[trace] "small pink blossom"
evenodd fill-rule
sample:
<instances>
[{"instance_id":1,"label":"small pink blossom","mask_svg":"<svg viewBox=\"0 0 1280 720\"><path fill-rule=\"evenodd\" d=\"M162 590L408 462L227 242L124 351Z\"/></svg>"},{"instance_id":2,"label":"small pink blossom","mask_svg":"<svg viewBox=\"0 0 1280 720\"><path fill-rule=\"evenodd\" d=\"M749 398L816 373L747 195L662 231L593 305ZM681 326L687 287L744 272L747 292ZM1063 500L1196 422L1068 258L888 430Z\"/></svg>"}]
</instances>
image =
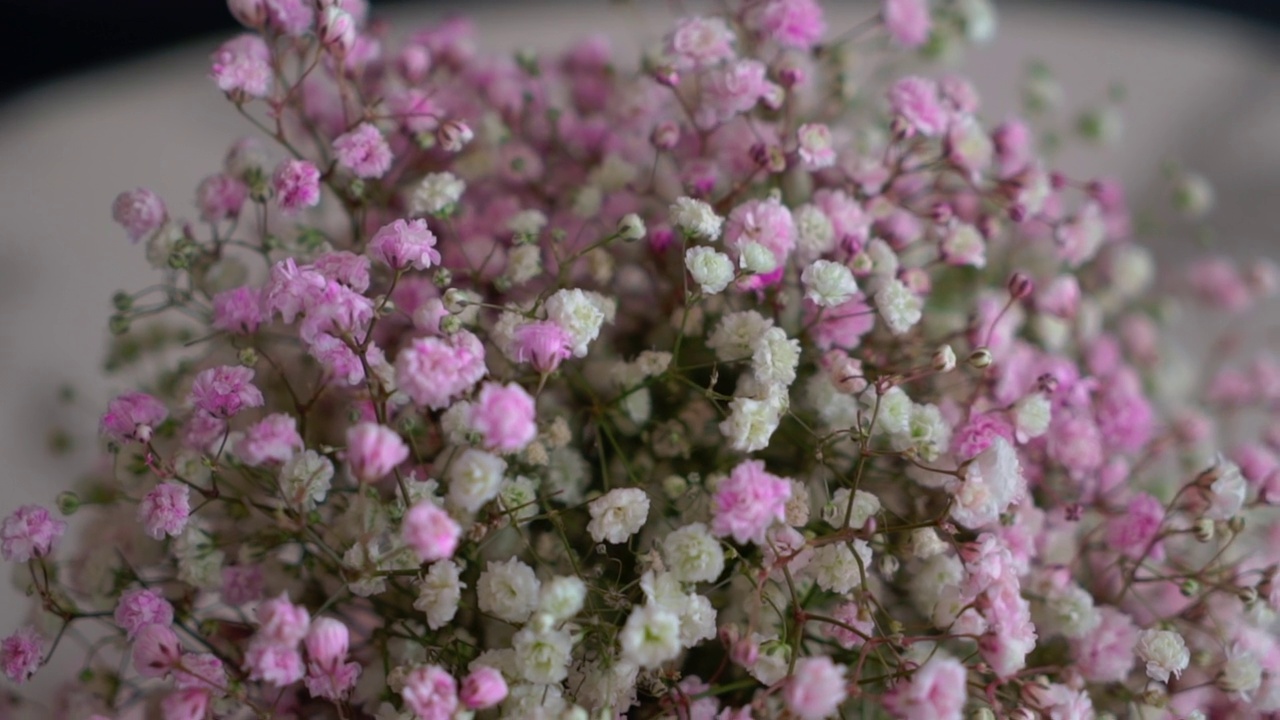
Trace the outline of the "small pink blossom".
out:
<instances>
[{"instance_id":1,"label":"small pink blossom","mask_svg":"<svg viewBox=\"0 0 1280 720\"><path fill-rule=\"evenodd\" d=\"M264 98L270 94L273 80L270 64L271 53L265 42L258 35L245 33L222 44L212 57L211 76L221 91L228 93L241 93L249 97Z\"/></svg>"},{"instance_id":2,"label":"small pink blossom","mask_svg":"<svg viewBox=\"0 0 1280 720\"><path fill-rule=\"evenodd\" d=\"M507 684L500 671L485 665L481 665L476 667L461 683L458 694L461 701L469 710L481 710L493 707L504 700L509 692Z\"/></svg>"},{"instance_id":3,"label":"small pink blossom","mask_svg":"<svg viewBox=\"0 0 1280 720\"><path fill-rule=\"evenodd\" d=\"M262 597L264 586L264 576L261 566L256 564L249 565L231 565L223 567L221 574L222 585L221 590L223 602L231 606L238 606L258 600Z\"/></svg>"},{"instance_id":4,"label":"small pink blossom","mask_svg":"<svg viewBox=\"0 0 1280 720\"><path fill-rule=\"evenodd\" d=\"M668 52L675 57L677 66L681 68L692 68L705 67L734 57L733 43L735 35L723 19L718 17L688 17L677 21L676 27L668 39Z\"/></svg>"},{"instance_id":5,"label":"small pink blossom","mask_svg":"<svg viewBox=\"0 0 1280 720\"><path fill-rule=\"evenodd\" d=\"M1065 468L1074 476L1080 477L1096 471L1101 467L1105 459L1102 433L1094 420L1082 414L1064 413L1054 413L1047 436L1048 440L1047 449L1050 457Z\"/></svg>"},{"instance_id":6,"label":"small pink blossom","mask_svg":"<svg viewBox=\"0 0 1280 720\"><path fill-rule=\"evenodd\" d=\"M235 454L244 463L251 466L259 466L271 463L281 464L287 462L295 453L304 449L304 443L297 430L297 417L284 413L274 413L245 429L244 434L235 446Z\"/></svg>"},{"instance_id":7,"label":"small pink blossom","mask_svg":"<svg viewBox=\"0 0 1280 720\"><path fill-rule=\"evenodd\" d=\"M405 220L399 219L377 231L368 244L367 252L373 258L384 263L394 270L402 270L412 267L422 271L441 263L440 253L435 249L437 239L423 219Z\"/></svg>"},{"instance_id":8,"label":"small pink blossom","mask_svg":"<svg viewBox=\"0 0 1280 720\"><path fill-rule=\"evenodd\" d=\"M766 0L749 15L749 21L754 28L781 47L808 50L820 42L826 31L826 22L822 8L816 0Z\"/></svg>"},{"instance_id":9,"label":"small pink blossom","mask_svg":"<svg viewBox=\"0 0 1280 720\"><path fill-rule=\"evenodd\" d=\"M43 663L43 639L34 627L28 625L23 627L0 642L0 664L6 676L13 682L20 684L24 683L31 678Z\"/></svg>"},{"instance_id":10,"label":"small pink blossom","mask_svg":"<svg viewBox=\"0 0 1280 720\"><path fill-rule=\"evenodd\" d=\"M417 404L434 410L446 407L454 399L468 390L487 374L484 346L474 334L463 330L447 338L431 337L417 339L401 350L395 364L397 385Z\"/></svg>"},{"instance_id":11,"label":"small pink blossom","mask_svg":"<svg viewBox=\"0 0 1280 720\"><path fill-rule=\"evenodd\" d=\"M190 488L184 484L166 481L158 484L144 496L138 507L138 517L150 536L158 540L163 538L167 535L177 537L185 529L190 511L189 496Z\"/></svg>"},{"instance_id":12,"label":"small pink blossom","mask_svg":"<svg viewBox=\"0 0 1280 720\"><path fill-rule=\"evenodd\" d=\"M213 316L212 327L235 334L250 335L257 331L262 321L261 294L257 288L250 286L242 286L215 294L213 301Z\"/></svg>"},{"instance_id":13,"label":"small pink blossom","mask_svg":"<svg viewBox=\"0 0 1280 720\"><path fill-rule=\"evenodd\" d=\"M1249 307L1252 302L1251 294L1245 278L1230 259L1215 257L1196 261L1188 272L1191 289L1203 301L1211 306L1230 312L1239 312Z\"/></svg>"},{"instance_id":14,"label":"small pink blossom","mask_svg":"<svg viewBox=\"0 0 1280 720\"><path fill-rule=\"evenodd\" d=\"M806 169L813 170L829 167L835 163L836 155L830 130L827 125L818 123L801 125L797 131L798 153Z\"/></svg>"},{"instance_id":15,"label":"small pink blossom","mask_svg":"<svg viewBox=\"0 0 1280 720\"><path fill-rule=\"evenodd\" d=\"M422 562L427 563L434 562L452 557L460 540L462 529L444 510L430 500L424 500L414 505L404 516L402 529L406 545L414 550Z\"/></svg>"},{"instance_id":16,"label":"small pink blossom","mask_svg":"<svg viewBox=\"0 0 1280 720\"><path fill-rule=\"evenodd\" d=\"M481 387L472 407L471 424L482 437L484 446L488 449L506 453L520 452L537 436L536 409L533 397L519 385L511 383L505 385L489 382Z\"/></svg>"},{"instance_id":17,"label":"small pink blossom","mask_svg":"<svg viewBox=\"0 0 1280 720\"><path fill-rule=\"evenodd\" d=\"M132 660L134 668L141 676L149 678L161 677L169 673L179 661L182 652L180 640L168 625L150 624L142 627L134 637L132 648Z\"/></svg>"},{"instance_id":18,"label":"small pink blossom","mask_svg":"<svg viewBox=\"0 0 1280 720\"><path fill-rule=\"evenodd\" d=\"M899 720L960 720L967 697L967 670L961 662L945 655L937 655L922 665L905 680L898 681L884 698L885 707Z\"/></svg>"},{"instance_id":19,"label":"small pink blossom","mask_svg":"<svg viewBox=\"0 0 1280 720\"><path fill-rule=\"evenodd\" d=\"M330 672L346 661L349 644L349 631L346 625L333 618L321 617L313 621L304 641L309 662Z\"/></svg>"},{"instance_id":20,"label":"small pink blossom","mask_svg":"<svg viewBox=\"0 0 1280 720\"><path fill-rule=\"evenodd\" d=\"M958 459L964 460L975 457L992 445L996 437L1002 437L1011 444L1014 439L1013 427L1004 416L993 413L976 413L969 418L965 425L958 429L953 436L951 449Z\"/></svg>"},{"instance_id":21,"label":"small pink blossom","mask_svg":"<svg viewBox=\"0 0 1280 720\"><path fill-rule=\"evenodd\" d=\"M211 698L210 694L207 690L198 688L178 689L168 695L161 703L161 714L165 720L204 720L207 716Z\"/></svg>"},{"instance_id":22,"label":"small pink blossom","mask_svg":"<svg viewBox=\"0 0 1280 720\"><path fill-rule=\"evenodd\" d=\"M702 128L711 128L753 108L767 90L766 67L760 61L752 59L741 59L727 63L722 67L713 69L705 75L703 87L703 104L698 108L697 121Z\"/></svg>"},{"instance_id":23,"label":"small pink blossom","mask_svg":"<svg viewBox=\"0 0 1280 720\"><path fill-rule=\"evenodd\" d=\"M791 492L789 481L766 472L763 461L751 460L740 464L717 486L713 499L713 518L710 529L717 536L732 536L736 542L763 544L766 530L776 521L781 521L785 516L785 508Z\"/></svg>"},{"instance_id":24,"label":"small pink blossom","mask_svg":"<svg viewBox=\"0 0 1280 720\"><path fill-rule=\"evenodd\" d=\"M389 170L392 160L392 152L383 135L373 124L365 122L335 139L333 145L335 156L340 166L347 168L360 178L379 178Z\"/></svg>"},{"instance_id":25,"label":"small pink blossom","mask_svg":"<svg viewBox=\"0 0 1280 720\"><path fill-rule=\"evenodd\" d=\"M917 76L910 76L897 81L889 90L889 102L894 115L903 122L909 131L928 137L938 136L945 131L949 120L949 115L940 101L938 84L933 80Z\"/></svg>"},{"instance_id":26,"label":"small pink blossom","mask_svg":"<svg viewBox=\"0 0 1280 720\"><path fill-rule=\"evenodd\" d=\"M292 604L287 592L274 598L261 602L256 611L259 628L256 639L273 644L294 647L306 636L310 623L310 614L304 606Z\"/></svg>"},{"instance_id":27,"label":"small pink blossom","mask_svg":"<svg viewBox=\"0 0 1280 720\"><path fill-rule=\"evenodd\" d=\"M312 4L306 0L263 0L267 13L267 19L271 27L286 35L300 37L311 28L315 18Z\"/></svg>"},{"instance_id":28,"label":"small pink blossom","mask_svg":"<svg viewBox=\"0 0 1280 720\"><path fill-rule=\"evenodd\" d=\"M100 421L100 430L102 435L117 442L123 443L136 440L144 442L150 440L153 432L168 416L168 411L162 401L146 393L130 391L118 396L111 401Z\"/></svg>"},{"instance_id":29,"label":"small pink blossom","mask_svg":"<svg viewBox=\"0 0 1280 720\"><path fill-rule=\"evenodd\" d=\"M459 703L456 681L448 672L437 666L429 665L413 669L406 677L401 694L407 707L423 720L450 720L458 709Z\"/></svg>"},{"instance_id":30,"label":"small pink blossom","mask_svg":"<svg viewBox=\"0 0 1280 720\"><path fill-rule=\"evenodd\" d=\"M825 634L834 639L845 649L851 649L863 646L866 637L871 637L875 635L875 622L873 616L858 603L850 601L837 606L832 612L832 617L842 622L844 626L829 624L824 624L822 629Z\"/></svg>"},{"instance_id":31,"label":"small pink blossom","mask_svg":"<svg viewBox=\"0 0 1280 720\"><path fill-rule=\"evenodd\" d=\"M572 356L573 350L572 336L558 324L550 321L538 321L520 325L514 333L515 359L519 362L527 362L538 372L545 374L555 371L564 360Z\"/></svg>"},{"instance_id":32,"label":"small pink blossom","mask_svg":"<svg viewBox=\"0 0 1280 720\"><path fill-rule=\"evenodd\" d=\"M245 655L244 668L249 674L250 679L264 682L277 687L285 687L302 679L305 673L302 656L295 646L255 640L251 642Z\"/></svg>"},{"instance_id":33,"label":"small pink blossom","mask_svg":"<svg viewBox=\"0 0 1280 720\"><path fill-rule=\"evenodd\" d=\"M151 624L157 624L168 626L172 624L174 615L173 607L158 591L147 588L134 588L123 593L118 601L114 614L114 620L117 626L124 630L130 640L144 627Z\"/></svg>"},{"instance_id":34,"label":"small pink blossom","mask_svg":"<svg viewBox=\"0 0 1280 720\"><path fill-rule=\"evenodd\" d=\"M244 409L260 407L265 403L262 393L252 382L255 373L253 369L248 367L223 365L201 371L195 378L187 400L197 410L215 418L224 419L232 417Z\"/></svg>"},{"instance_id":35,"label":"small pink blossom","mask_svg":"<svg viewBox=\"0 0 1280 720\"><path fill-rule=\"evenodd\" d=\"M54 519L46 509L37 505L26 505L20 507L5 519L0 528L0 550L5 560L18 563L24 563L33 558L48 556L66 529L66 522Z\"/></svg>"},{"instance_id":36,"label":"small pink blossom","mask_svg":"<svg viewBox=\"0 0 1280 720\"><path fill-rule=\"evenodd\" d=\"M410 453L409 447L394 430L376 423L364 422L353 427L347 431L347 460L352 476L361 482L374 482L387 476L397 466L408 458Z\"/></svg>"},{"instance_id":37,"label":"small pink blossom","mask_svg":"<svg viewBox=\"0 0 1280 720\"><path fill-rule=\"evenodd\" d=\"M308 692L314 696L336 701L345 700L355 687L363 668L358 662L345 662L338 665L330 671L309 665L305 681Z\"/></svg>"},{"instance_id":38,"label":"small pink blossom","mask_svg":"<svg viewBox=\"0 0 1280 720\"><path fill-rule=\"evenodd\" d=\"M1073 641L1072 646L1077 668L1086 679L1092 682L1120 682L1127 676L1135 661L1135 651L1139 629L1128 615L1113 607L1105 606L1098 609L1100 623L1083 638Z\"/></svg>"},{"instance_id":39,"label":"small pink blossom","mask_svg":"<svg viewBox=\"0 0 1280 720\"><path fill-rule=\"evenodd\" d=\"M320 185L320 173L314 164L306 160L286 159L279 164L272 177L272 187L274 191L276 203L287 213L293 213L308 207L315 207L319 202L321 194Z\"/></svg>"},{"instance_id":40,"label":"small pink blossom","mask_svg":"<svg viewBox=\"0 0 1280 720\"><path fill-rule=\"evenodd\" d=\"M125 229L131 241L135 243L141 239L150 235L163 226L168 219L167 211L164 202L150 189L138 188L129 192L124 192L117 196L113 204L113 219Z\"/></svg>"},{"instance_id":41,"label":"small pink blossom","mask_svg":"<svg viewBox=\"0 0 1280 720\"><path fill-rule=\"evenodd\" d=\"M769 250L779 268L783 266L795 246L796 238L795 224L790 210L777 199L750 200L739 205L730 211L724 226L724 243L734 258L738 259L748 243L756 243Z\"/></svg>"},{"instance_id":42,"label":"small pink blossom","mask_svg":"<svg viewBox=\"0 0 1280 720\"><path fill-rule=\"evenodd\" d=\"M899 46L910 49L920 47L928 40L932 25L932 21L926 0L885 0L882 7L882 17L889 35Z\"/></svg>"},{"instance_id":43,"label":"small pink blossom","mask_svg":"<svg viewBox=\"0 0 1280 720\"><path fill-rule=\"evenodd\" d=\"M835 664L828 656L814 656L800 659L796 662L794 671L783 691L784 702L789 710L803 720L822 720L832 716L848 695L845 676L846 668Z\"/></svg>"},{"instance_id":44,"label":"small pink blossom","mask_svg":"<svg viewBox=\"0 0 1280 720\"><path fill-rule=\"evenodd\" d=\"M237 217L248 195L248 187L239 179L220 173L206 177L197 188L196 204L200 210L202 220L212 223Z\"/></svg>"},{"instance_id":45,"label":"small pink blossom","mask_svg":"<svg viewBox=\"0 0 1280 720\"><path fill-rule=\"evenodd\" d=\"M370 260L366 257L345 251L332 251L321 254L312 262L311 267L329 281L335 282L356 293L364 293L370 287Z\"/></svg>"},{"instance_id":46,"label":"small pink blossom","mask_svg":"<svg viewBox=\"0 0 1280 720\"><path fill-rule=\"evenodd\" d=\"M214 693L220 696L225 695L229 686L226 671L221 660L211 653L189 653L182 655L174 672L175 686L180 690L196 689Z\"/></svg>"}]
</instances>

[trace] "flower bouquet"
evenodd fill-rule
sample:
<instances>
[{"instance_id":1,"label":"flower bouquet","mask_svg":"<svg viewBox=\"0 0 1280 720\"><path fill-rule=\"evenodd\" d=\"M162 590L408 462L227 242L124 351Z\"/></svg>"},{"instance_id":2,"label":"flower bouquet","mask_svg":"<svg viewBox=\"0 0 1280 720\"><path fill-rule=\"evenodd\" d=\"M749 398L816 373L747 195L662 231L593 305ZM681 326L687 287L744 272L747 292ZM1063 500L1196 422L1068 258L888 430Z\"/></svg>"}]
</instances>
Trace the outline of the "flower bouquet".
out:
<instances>
[{"instance_id":1,"label":"flower bouquet","mask_svg":"<svg viewBox=\"0 0 1280 720\"><path fill-rule=\"evenodd\" d=\"M1039 68L1028 81L1026 117L991 121L969 81L938 68L938 60L993 33L996 14L986 0L887 0L855 27L831 27L817 0L733 0L679 19L638 58L615 58L606 38L590 38L554 55L479 53L465 19L402 32L370 19L364 0L229 0L246 30L213 53L210 79L257 133L230 146L224 165L197 185L194 219L179 219L151 189L122 192L113 216L164 278L151 288L116 295L107 367L138 387L111 400L100 423L109 459L55 507L20 506L0 526L1 551L34 601L31 621L0 644L0 667L21 684L56 652L74 654L79 673L58 700L59 717L615 720L1264 717L1280 710L1277 544L1280 361L1219 352L1199 376L1188 370L1170 329L1179 297L1226 315L1243 313L1277 288L1276 269L1209 258L1160 286L1117 182L1053 171L1052 77ZM1174 171L1175 206L1193 217L1209 210L1212 192L1196 174ZM1106 116L1081 123L1085 135L1107 134Z\"/></svg>"}]
</instances>

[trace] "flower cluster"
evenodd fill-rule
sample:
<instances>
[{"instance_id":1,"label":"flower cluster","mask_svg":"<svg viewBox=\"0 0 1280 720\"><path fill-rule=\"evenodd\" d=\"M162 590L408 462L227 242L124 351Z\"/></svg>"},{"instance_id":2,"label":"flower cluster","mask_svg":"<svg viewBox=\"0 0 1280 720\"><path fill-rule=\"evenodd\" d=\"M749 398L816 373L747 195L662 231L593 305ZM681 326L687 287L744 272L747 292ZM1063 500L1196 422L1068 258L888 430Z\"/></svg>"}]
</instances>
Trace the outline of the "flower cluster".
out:
<instances>
[{"instance_id":1,"label":"flower cluster","mask_svg":"<svg viewBox=\"0 0 1280 720\"><path fill-rule=\"evenodd\" d=\"M29 679L74 623L104 628L65 704L66 718L122 717L151 702L166 720L261 717L463 720L939 718L1264 717L1280 711L1280 523L1280 358L1232 354L1229 335L1199 383L1168 332L1177 297L1234 318L1280 287L1275 267L1213 258L1161 289L1116 181L1057 173L1038 138L1060 93L1043 67L1030 74L1025 116L991 122L973 86L930 60L990 36L996 16L986 0L892 0L853 29L834 27L817 0L731 0L712 14L676 19L637 64L614 56L607 39L589 38L556 55L482 55L464 19L418 29L393 44L361 0L229 0L246 31L212 54L212 82L261 133L231 145L224 165L198 184L194 222L145 188L122 193L113 215L165 279L147 291L116 295L111 369L164 368L109 403L100 425L112 461L57 507L87 521L75 544L49 509L25 505L2 521L3 554L37 604L31 623L0 643L0 667L14 683ZM1193 218L1208 212L1213 192L1196 174L1176 172L1174 205Z\"/></svg>"}]
</instances>

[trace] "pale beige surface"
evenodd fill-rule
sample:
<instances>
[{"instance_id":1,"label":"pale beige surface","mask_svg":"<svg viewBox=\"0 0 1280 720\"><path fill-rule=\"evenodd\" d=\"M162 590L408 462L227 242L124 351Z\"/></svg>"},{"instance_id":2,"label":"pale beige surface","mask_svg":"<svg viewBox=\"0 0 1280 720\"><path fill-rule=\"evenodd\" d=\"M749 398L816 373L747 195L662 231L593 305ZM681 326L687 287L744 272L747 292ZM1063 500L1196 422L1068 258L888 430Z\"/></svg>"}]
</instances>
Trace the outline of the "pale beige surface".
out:
<instances>
[{"instance_id":1,"label":"pale beige surface","mask_svg":"<svg viewBox=\"0 0 1280 720\"><path fill-rule=\"evenodd\" d=\"M98 412L114 387L99 376L110 295L118 288L140 288L153 280L141 253L110 220L110 203L118 191L142 184L160 191L175 214L193 214L189 201L200 178L218 166L228 142L250 130L205 79L207 54L219 42L216 37L178 52L58 84L0 109L0 387L4 400L0 408L0 514L24 502L47 503L92 461L91 442ZM1035 2L1007 8L996 44L971 54L968 64L993 119L1015 109L1014 87L1029 56L1047 59L1059 71L1072 107L1101 97L1112 80L1123 79L1129 90L1124 149L1093 152L1067 160L1067 169L1102 171L1124 177L1137 200L1150 192L1162 159L1179 153L1218 182L1224 211L1219 225L1234 246L1270 249L1275 234L1274 197L1280 185L1280 73L1262 38L1192 16L1111 15L1091 4L1089 13L1064 5ZM637 0L625 8L600 0L566 10L560 3L531 2L477 11L483 44L493 47L552 47L568 36L599 30L627 38L631 46L663 32L659 1ZM51 427L64 423L82 441L79 453L53 460L43 449ZM26 601L0 587L0 636L16 625L25 611ZM868 5L833 3L833 27L848 27L869 16ZM70 381L82 391L76 408L55 406L56 387ZM425 13L400 8L393 16L399 28L424 19ZM45 673L36 686L46 691L54 673Z\"/></svg>"}]
</instances>

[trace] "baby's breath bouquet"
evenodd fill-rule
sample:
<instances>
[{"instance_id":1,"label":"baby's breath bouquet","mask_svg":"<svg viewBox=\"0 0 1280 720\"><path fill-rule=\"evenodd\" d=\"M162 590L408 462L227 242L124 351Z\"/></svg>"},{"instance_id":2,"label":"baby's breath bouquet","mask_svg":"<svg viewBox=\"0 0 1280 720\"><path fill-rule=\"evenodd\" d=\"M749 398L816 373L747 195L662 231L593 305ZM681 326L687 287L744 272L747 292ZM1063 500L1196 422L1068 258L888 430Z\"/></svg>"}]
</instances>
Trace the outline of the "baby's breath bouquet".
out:
<instances>
[{"instance_id":1,"label":"baby's breath bouquet","mask_svg":"<svg viewBox=\"0 0 1280 720\"><path fill-rule=\"evenodd\" d=\"M1273 266L1207 259L1168 283L1140 244L1117 182L1054 172L1044 100L1055 91L1043 68L1030 76L1026 118L988 119L971 84L932 61L992 33L996 16L986 0L887 0L853 27L835 27L816 0L730 0L674 21L640 59L614 57L607 38L589 38L556 55L478 53L465 19L407 31L370 21L364 0L230 0L230 10L248 29L212 54L211 80L257 133L231 146L223 167L198 183L193 218L180 220L151 189L121 193L113 215L164 278L148 290L116 295L109 366L138 387L111 400L100 423L110 461L55 507L17 507L0 526L1 549L35 603L30 622L2 642L0 667L21 684L55 652L74 654L81 673L44 717L604 720L733 720L1269 717L1280 710L1276 517L1280 493L1279 361L1216 353L1201 379L1189 374L1170 332L1172 292L1227 315L1244 313L1276 288ZM1207 210L1213 195L1197 175L1175 172L1176 206L1193 215ZM1080 125L1096 135L1110 126L1104 113Z\"/></svg>"}]
</instances>

